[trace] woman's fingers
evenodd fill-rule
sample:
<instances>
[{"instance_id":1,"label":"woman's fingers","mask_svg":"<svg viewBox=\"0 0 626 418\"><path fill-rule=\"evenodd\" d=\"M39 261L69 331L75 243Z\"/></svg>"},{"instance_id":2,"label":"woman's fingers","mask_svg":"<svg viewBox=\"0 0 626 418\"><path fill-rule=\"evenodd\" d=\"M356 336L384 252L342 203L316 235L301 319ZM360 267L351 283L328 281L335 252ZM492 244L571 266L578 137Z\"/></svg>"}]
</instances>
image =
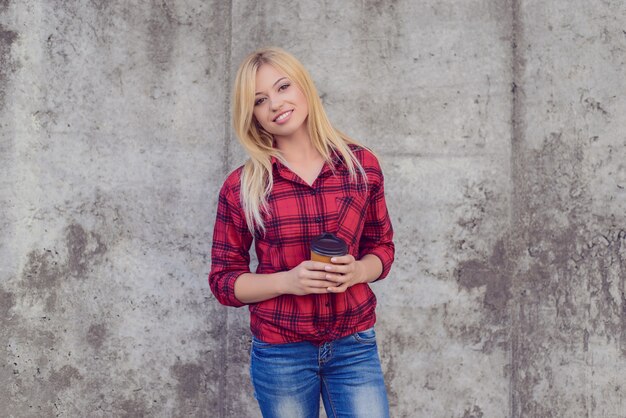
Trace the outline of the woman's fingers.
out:
<instances>
[{"instance_id":1,"label":"woman's fingers","mask_svg":"<svg viewBox=\"0 0 626 418\"><path fill-rule=\"evenodd\" d=\"M352 254L340 257L333 257L333 264L309 260L302 262L298 269L299 273L300 284L303 288L304 293L313 293L318 294L329 293L340 293L345 292L350 285L355 267L355 260Z\"/></svg>"},{"instance_id":2,"label":"woman's fingers","mask_svg":"<svg viewBox=\"0 0 626 418\"><path fill-rule=\"evenodd\" d=\"M343 284L339 286L332 286L327 288L328 291L332 293L341 293L345 292L348 288L349 287L347 284Z\"/></svg>"},{"instance_id":3,"label":"woman's fingers","mask_svg":"<svg viewBox=\"0 0 626 418\"><path fill-rule=\"evenodd\" d=\"M337 284L327 278L327 274L323 271L305 271L303 275L302 282L303 286L318 288L326 288L330 286L335 286Z\"/></svg>"},{"instance_id":4,"label":"woman's fingers","mask_svg":"<svg viewBox=\"0 0 626 418\"><path fill-rule=\"evenodd\" d=\"M316 261L309 260L304 262L303 261L303 265L307 270L314 271L324 271L326 266L330 265L327 263Z\"/></svg>"},{"instance_id":5,"label":"woman's fingers","mask_svg":"<svg viewBox=\"0 0 626 418\"><path fill-rule=\"evenodd\" d=\"M354 256L350 255L352 254L346 254L348 255L332 257L331 261L332 261L333 264L350 264L354 262L355 260Z\"/></svg>"},{"instance_id":6,"label":"woman's fingers","mask_svg":"<svg viewBox=\"0 0 626 418\"><path fill-rule=\"evenodd\" d=\"M323 271L304 270L301 275L302 279L319 280L326 280L326 277L327 273Z\"/></svg>"},{"instance_id":7,"label":"woman's fingers","mask_svg":"<svg viewBox=\"0 0 626 418\"><path fill-rule=\"evenodd\" d=\"M318 280L312 279L314 280L308 280L303 283L304 285L308 287L313 288L325 289L329 287L335 286L338 284L336 283L331 281L323 280Z\"/></svg>"},{"instance_id":8,"label":"woman's fingers","mask_svg":"<svg viewBox=\"0 0 626 418\"><path fill-rule=\"evenodd\" d=\"M328 280L332 281L334 286L338 284L342 284L349 281L352 278L348 275L340 274L332 274L326 273L325 278L327 280Z\"/></svg>"},{"instance_id":9,"label":"woman's fingers","mask_svg":"<svg viewBox=\"0 0 626 418\"><path fill-rule=\"evenodd\" d=\"M343 274L347 274L353 271L354 269L354 265L350 264L348 265L328 265L325 267L325 271L333 273Z\"/></svg>"}]
</instances>

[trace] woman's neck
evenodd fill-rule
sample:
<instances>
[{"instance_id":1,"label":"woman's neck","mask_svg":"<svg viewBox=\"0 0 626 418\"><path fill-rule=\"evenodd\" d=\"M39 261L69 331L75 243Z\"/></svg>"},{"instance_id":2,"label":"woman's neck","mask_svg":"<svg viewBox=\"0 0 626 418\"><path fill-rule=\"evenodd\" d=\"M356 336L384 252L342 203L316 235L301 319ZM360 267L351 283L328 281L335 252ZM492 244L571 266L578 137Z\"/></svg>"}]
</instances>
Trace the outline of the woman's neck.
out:
<instances>
[{"instance_id":1,"label":"woman's neck","mask_svg":"<svg viewBox=\"0 0 626 418\"><path fill-rule=\"evenodd\" d=\"M287 137L275 137L276 146L281 152L286 161L292 163L299 164L303 162L309 162L318 160L321 156L317 149L313 145L306 129L303 129Z\"/></svg>"},{"instance_id":2,"label":"woman's neck","mask_svg":"<svg viewBox=\"0 0 626 418\"><path fill-rule=\"evenodd\" d=\"M313 145L308 135L293 136L276 138L275 139L277 147L281 152L287 167L311 187L315 182L324 165L324 160L319 152Z\"/></svg>"}]
</instances>

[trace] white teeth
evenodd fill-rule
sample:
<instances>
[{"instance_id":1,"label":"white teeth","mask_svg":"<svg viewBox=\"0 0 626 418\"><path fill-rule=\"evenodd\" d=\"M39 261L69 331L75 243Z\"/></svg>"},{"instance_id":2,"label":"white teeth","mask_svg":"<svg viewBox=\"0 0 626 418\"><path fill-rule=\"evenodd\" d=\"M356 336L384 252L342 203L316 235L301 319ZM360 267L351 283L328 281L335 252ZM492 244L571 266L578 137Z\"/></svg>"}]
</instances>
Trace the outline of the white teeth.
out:
<instances>
[{"instance_id":1,"label":"white teeth","mask_svg":"<svg viewBox=\"0 0 626 418\"><path fill-rule=\"evenodd\" d=\"M276 121L280 121L284 119L291 114L291 111L287 111L289 112L286 112L282 114L278 117L277 116Z\"/></svg>"}]
</instances>

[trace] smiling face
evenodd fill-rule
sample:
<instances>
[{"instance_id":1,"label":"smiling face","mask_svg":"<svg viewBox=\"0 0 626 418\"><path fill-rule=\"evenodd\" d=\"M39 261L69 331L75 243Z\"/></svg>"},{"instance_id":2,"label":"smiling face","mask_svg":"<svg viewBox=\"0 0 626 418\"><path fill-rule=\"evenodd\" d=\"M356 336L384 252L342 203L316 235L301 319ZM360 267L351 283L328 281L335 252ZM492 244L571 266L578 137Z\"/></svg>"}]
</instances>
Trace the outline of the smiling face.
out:
<instances>
[{"instance_id":1,"label":"smiling face","mask_svg":"<svg viewBox=\"0 0 626 418\"><path fill-rule=\"evenodd\" d=\"M306 122L308 115L308 108L307 99L298 86L281 71L268 64L262 64L256 72L256 92L253 111L254 116L264 130L271 134L276 138L289 137L301 134L306 134Z\"/></svg>"}]
</instances>

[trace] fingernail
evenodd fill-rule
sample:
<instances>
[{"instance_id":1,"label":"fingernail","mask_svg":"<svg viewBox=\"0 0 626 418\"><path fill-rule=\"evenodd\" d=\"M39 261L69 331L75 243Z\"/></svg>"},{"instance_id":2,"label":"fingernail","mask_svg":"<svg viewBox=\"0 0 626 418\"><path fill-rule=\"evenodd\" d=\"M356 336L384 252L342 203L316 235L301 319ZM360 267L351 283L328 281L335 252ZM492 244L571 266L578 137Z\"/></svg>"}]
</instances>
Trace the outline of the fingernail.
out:
<instances>
[{"instance_id":1,"label":"fingernail","mask_svg":"<svg viewBox=\"0 0 626 418\"><path fill-rule=\"evenodd\" d=\"M333 262L333 263L337 261L337 259L333 257L332 259L331 257L331 262Z\"/></svg>"}]
</instances>

